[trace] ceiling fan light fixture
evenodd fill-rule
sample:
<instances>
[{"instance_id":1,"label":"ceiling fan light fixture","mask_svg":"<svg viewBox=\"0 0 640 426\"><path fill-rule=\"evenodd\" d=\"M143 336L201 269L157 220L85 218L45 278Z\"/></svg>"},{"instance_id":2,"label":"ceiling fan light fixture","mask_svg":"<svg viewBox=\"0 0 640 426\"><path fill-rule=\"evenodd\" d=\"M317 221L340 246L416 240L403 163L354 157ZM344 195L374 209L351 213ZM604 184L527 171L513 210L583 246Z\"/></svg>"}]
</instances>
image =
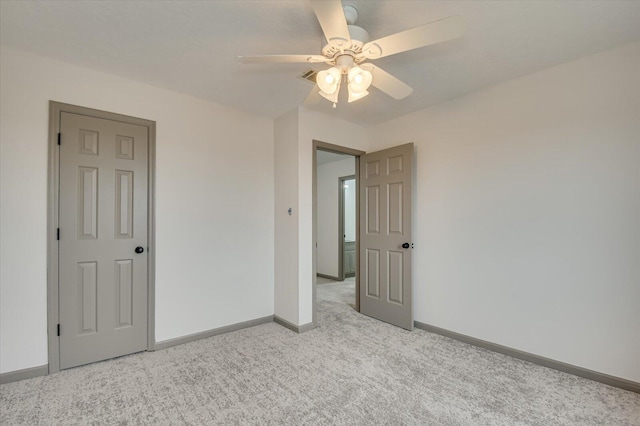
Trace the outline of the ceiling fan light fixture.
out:
<instances>
[{"instance_id":1,"label":"ceiling fan light fixture","mask_svg":"<svg viewBox=\"0 0 640 426\"><path fill-rule=\"evenodd\" d=\"M349 88L355 92L364 92L368 89L372 82L372 74L368 71L361 68L357 66L355 66L348 70L348 76Z\"/></svg>"},{"instance_id":2,"label":"ceiling fan light fixture","mask_svg":"<svg viewBox=\"0 0 640 426\"><path fill-rule=\"evenodd\" d=\"M348 95L349 93L348 103L361 99L369 94L368 89L372 82L372 73L357 66L355 66L349 69L347 76L348 82Z\"/></svg>"},{"instance_id":3,"label":"ceiling fan light fixture","mask_svg":"<svg viewBox=\"0 0 640 426\"><path fill-rule=\"evenodd\" d=\"M337 103L338 101L338 96L339 90L337 90L333 93L328 93L321 90L319 93L321 96L330 101L334 103Z\"/></svg>"},{"instance_id":4,"label":"ceiling fan light fixture","mask_svg":"<svg viewBox=\"0 0 640 426\"><path fill-rule=\"evenodd\" d=\"M337 94L340 86L341 74L340 70L335 67L330 68L330 69L318 72L317 76L316 81L321 91L328 95L334 95L335 93L337 99Z\"/></svg>"},{"instance_id":5,"label":"ceiling fan light fixture","mask_svg":"<svg viewBox=\"0 0 640 426\"><path fill-rule=\"evenodd\" d=\"M341 83L340 79L338 79L335 84L335 88L333 88L334 85L332 84L333 92L331 93L326 92L321 89L319 92L320 95L326 99L333 103L333 108L336 108L336 105L338 101L338 97L340 88L340 83ZM318 77L318 82L320 79L320 77ZM317 85L320 86L320 84Z\"/></svg>"}]
</instances>

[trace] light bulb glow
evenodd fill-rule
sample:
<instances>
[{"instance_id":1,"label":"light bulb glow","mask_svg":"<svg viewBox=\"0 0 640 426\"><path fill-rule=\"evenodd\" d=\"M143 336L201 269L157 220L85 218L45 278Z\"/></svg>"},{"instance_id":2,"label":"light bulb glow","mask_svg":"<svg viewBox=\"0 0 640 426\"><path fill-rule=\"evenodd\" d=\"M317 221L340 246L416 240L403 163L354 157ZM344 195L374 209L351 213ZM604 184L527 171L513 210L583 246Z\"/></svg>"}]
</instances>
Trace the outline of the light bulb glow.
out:
<instances>
[{"instance_id":1,"label":"light bulb glow","mask_svg":"<svg viewBox=\"0 0 640 426\"><path fill-rule=\"evenodd\" d=\"M363 78L361 74L357 74L357 76L356 74L353 80L355 84L361 84L363 80Z\"/></svg>"},{"instance_id":2,"label":"light bulb glow","mask_svg":"<svg viewBox=\"0 0 640 426\"><path fill-rule=\"evenodd\" d=\"M331 74L325 76L325 82L328 84L332 84L334 82L334 78Z\"/></svg>"}]
</instances>

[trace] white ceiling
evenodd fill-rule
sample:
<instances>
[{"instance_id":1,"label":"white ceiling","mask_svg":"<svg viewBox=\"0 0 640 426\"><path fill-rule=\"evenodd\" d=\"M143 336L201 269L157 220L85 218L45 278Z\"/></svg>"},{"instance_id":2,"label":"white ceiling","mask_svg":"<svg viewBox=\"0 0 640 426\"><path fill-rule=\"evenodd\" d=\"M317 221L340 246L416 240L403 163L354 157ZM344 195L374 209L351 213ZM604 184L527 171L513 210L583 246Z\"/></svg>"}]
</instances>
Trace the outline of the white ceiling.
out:
<instances>
[{"instance_id":1,"label":"white ceiling","mask_svg":"<svg viewBox=\"0 0 640 426\"><path fill-rule=\"evenodd\" d=\"M267 117L277 117L301 104L312 87L312 83L296 78L309 67L304 64L244 65L235 62L237 55L320 53L322 32L307 1L26 1L0 0L0 40L2 44L181 92ZM366 29L374 39L455 14L461 15L467 23L467 35L460 39L380 59L374 63L413 86L414 94L398 102L373 88L370 96L352 104L342 103L333 111L328 100L311 107L356 123L367 125L397 117L464 94L590 54L640 39L640 1L397 1L343 0L360 10L358 24Z\"/></svg>"}]
</instances>

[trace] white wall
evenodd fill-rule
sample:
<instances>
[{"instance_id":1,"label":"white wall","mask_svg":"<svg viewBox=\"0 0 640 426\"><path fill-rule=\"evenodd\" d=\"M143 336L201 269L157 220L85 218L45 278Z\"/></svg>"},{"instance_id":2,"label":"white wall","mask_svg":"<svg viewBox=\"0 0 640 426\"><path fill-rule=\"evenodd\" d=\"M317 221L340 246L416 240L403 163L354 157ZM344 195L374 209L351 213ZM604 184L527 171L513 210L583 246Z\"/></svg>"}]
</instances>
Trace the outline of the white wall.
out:
<instances>
[{"instance_id":1,"label":"white wall","mask_svg":"<svg viewBox=\"0 0 640 426\"><path fill-rule=\"evenodd\" d=\"M366 149L366 133L364 128L321 113L311 112L301 107L275 120L275 200L275 227L276 231L275 240L276 251L275 260L276 281L275 288L275 314L295 325L309 325L313 319L313 286L315 271L313 255L313 216L312 206L313 184L313 141L316 140L362 150ZM286 211L291 206L294 214L288 217Z\"/></svg>"},{"instance_id":2,"label":"white wall","mask_svg":"<svg viewBox=\"0 0 640 426\"><path fill-rule=\"evenodd\" d=\"M414 207L414 286L415 320L593 370L640 382L640 42L539 72L369 129L369 136L376 149L413 141L416 145Z\"/></svg>"},{"instance_id":3,"label":"white wall","mask_svg":"<svg viewBox=\"0 0 640 426\"><path fill-rule=\"evenodd\" d=\"M273 314L274 216L273 122L201 100L103 73L3 47L0 53L0 139L1 143L0 220L0 373L47 364L46 301L46 251L48 100L54 100L149 119L157 122L157 206L156 340L160 341Z\"/></svg>"},{"instance_id":4,"label":"white wall","mask_svg":"<svg viewBox=\"0 0 640 426\"><path fill-rule=\"evenodd\" d=\"M355 157L348 157L344 159L317 166L317 244L317 273L335 277L339 276L339 217L339 207L340 189L338 183L339 177L355 175ZM352 208L352 222L355 222L355 212Z\"/></svg>"},{"instance_id":5,"label":"white wall","mask_svg":"<svg viewBox=\"0 0 640 426\"><path fill-rule=\"evenodd\" d=\"M299 214L298 203L298 110L296 109L276 119L274 127L275 188L275 315L293 324L298 325L298 316L299 312L298 303L298 218ZM288 213L288 208L292 208L292 215Z\"/></svg>"}]
</instances>

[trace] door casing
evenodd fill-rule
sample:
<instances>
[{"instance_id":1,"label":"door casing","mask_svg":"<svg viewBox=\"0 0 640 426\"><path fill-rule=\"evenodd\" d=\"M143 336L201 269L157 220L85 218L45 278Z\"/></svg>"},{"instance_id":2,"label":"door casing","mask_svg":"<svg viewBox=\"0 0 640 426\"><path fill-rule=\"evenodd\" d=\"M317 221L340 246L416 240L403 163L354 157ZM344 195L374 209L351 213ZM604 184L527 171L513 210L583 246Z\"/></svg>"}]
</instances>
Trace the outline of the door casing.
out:
<instances>
[{"instance_id":1,"label":"door casing","mask_svg":"<svg viewBox=\"0 0 640 426\"><path fill-rule=\"evenodd\" d=\"M58 277L59 253L57 235L59 220L59 196L60 184L59 179L60 163L58 143L58 135L60 131L60 114L66 112L143 126L148 128L149 141L148 162L148 215L147 219L148 235L148 255L147 334L147 350L153 350L155 345L155 146L155 128L157 124L153 121L59 102L49 101L49 108L48 192L47 243L47 316L48 348L48 370L49 374L60 371L59 339L57 333L57 329L59 321L59 298Z\"/></svg>"},{"instance_id":2,"label":"door casing","mask_svg":"<svg viewBox=\"0 0 640 426\"><path fill-rule=\"evenodd\" d=\"M316 140L313 140L312 177L313 180L312 185L312 210L313 214L312 233L312 302L313 307L312 312L312 323L316 325L317 317L316 288L317 262L317 163L317 151L319 150L354 156L355 162L355 169L356 183L359 175L360 161L360 156L366 152L346 147L332 144ZM359 256L356 256L356 266L355 289L356 293L355 297L356 311L360 312L360 271ZM356 202L356 232L359 236L360 224L360 209L359 202ZM359 200L359 185L356 184L356 200ZM356 241L356 252L359 253L359 237Z\"/></svg>"}]
</instances>

